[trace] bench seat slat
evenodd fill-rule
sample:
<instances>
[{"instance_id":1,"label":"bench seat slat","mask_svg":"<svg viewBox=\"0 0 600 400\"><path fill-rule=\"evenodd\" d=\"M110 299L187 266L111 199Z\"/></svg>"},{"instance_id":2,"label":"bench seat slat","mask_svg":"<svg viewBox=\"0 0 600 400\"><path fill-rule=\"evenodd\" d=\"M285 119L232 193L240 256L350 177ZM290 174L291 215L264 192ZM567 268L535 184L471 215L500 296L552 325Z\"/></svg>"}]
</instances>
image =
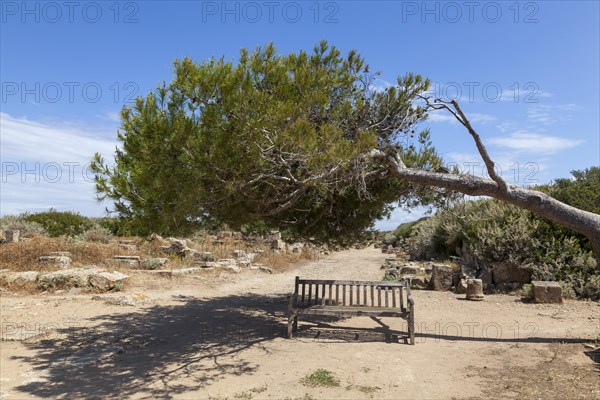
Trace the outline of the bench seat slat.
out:
<instances>
[{"instance_id":1,"label":"bench seat slat","mask_svg":"<svg viewBox=\"0 0 600 400\"><path fill-rule=\"evenodd\" d=\"M363 281L341 280L320 280L300 279L299 282L301 284L305 283L308 284L313 284L323 285L321 284L330 285L328 284L337 285L363 285L381 287L403 287L405 284L402 282L394 282L372 281Z\"/></svg>"},{"instance_id":2,"label":"bench seat slat","mask_svg":"<svg viewBox=\"0 0 600 400\"><path fill-rule=\"evenodd\" d=\"M297 309L297 313L300 315L326 315L349 316L366 316L399 317L405 317L408 313L404 310L381 307L351 307L319 306L319 305L308 308Z\"/></svg>"}]
</instances>

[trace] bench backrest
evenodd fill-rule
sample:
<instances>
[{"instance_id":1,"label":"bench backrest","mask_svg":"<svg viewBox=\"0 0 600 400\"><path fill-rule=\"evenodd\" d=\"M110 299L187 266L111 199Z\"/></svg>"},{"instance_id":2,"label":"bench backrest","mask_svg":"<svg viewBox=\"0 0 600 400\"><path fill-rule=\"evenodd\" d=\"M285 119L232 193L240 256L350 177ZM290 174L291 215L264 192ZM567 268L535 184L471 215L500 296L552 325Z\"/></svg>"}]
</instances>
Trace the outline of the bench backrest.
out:
<instances>
[{"instance_id":1,"label":"bench backrest","mask_svg":"<svg viewBox=\"0 0 600 400\"><path fill-rule=\"evenodd\" d=\"M304 308L316 305L327 306L379 307L404 309L407 303L405 296L409 290L406 282L362 281L330 280L317 280L301 279L297 276L295 282L296 307Z\"/></svg>"}]
</instances>

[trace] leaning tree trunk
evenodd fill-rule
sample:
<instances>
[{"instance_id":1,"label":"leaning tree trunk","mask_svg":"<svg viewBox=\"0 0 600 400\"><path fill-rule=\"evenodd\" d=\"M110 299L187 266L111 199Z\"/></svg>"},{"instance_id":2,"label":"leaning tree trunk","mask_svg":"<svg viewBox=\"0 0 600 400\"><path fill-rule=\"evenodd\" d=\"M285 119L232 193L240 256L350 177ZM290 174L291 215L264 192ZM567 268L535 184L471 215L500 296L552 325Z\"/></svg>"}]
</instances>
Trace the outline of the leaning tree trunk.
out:
<instances>
[{"instance_id":1,"label":"leaning tree trunk","mask_svg":"<svg viewBox=\"0 0 600 400\"><path fill-rule=\"evenodd\" d=\"M573 207L563 203L539 191L508 184L504 187L500 187L494 180L468 175L459 175L438 173L402 167L393 157L383 156L388 165L390 173L399 178L417 184L431 186L453 190L470 196L488 196L525 209L584 235L590 240L599 270L600 268L600 215Z\"/></svg>"}]
</instances>

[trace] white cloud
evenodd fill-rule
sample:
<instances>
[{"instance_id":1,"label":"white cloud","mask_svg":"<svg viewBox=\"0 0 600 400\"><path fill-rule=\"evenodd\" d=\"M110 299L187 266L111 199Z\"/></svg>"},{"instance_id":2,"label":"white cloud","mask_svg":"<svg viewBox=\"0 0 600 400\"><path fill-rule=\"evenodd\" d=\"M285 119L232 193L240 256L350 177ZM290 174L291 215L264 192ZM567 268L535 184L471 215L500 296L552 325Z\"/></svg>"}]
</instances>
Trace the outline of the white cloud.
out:
<instances>
[{"instance_id":1,"label":"white cloud","mask_svg":"<svg viewBox=\"0 0 600 400\"><path fill-rule=\"evenodd\" d=\"M570 112L576 109L576 105L571 103L572 104L546 105L537 105L529 107L527 111L527 115L529 119L535 122L547 125L570 120L572 118Z\"/></svg>"},{"instance_id":2,"label":"white cloud","mask_svg":"<svg viewBox=\"0 0 600 400\"><path fill-rule=\"evenodd\" d=\"M87 167L93 154L98 151L107 158L111 158L117 144L116 139L109 140L104 138L116 136L111 129L93 131L66 123L42 123L24 118L17 118L0 112L0 155L2 166L1 214L16 213L29 210L35 211L52 207L59 209L72 210L91 215L100 215L104 207L96 203L94 195L93 175Z\"/></svg>"},{"instance_id":3,"label":"white cloud","mask_svg":"<svg viewBox=\"0 0 600 400\"><path fill-rule=\"evenodd\" d=\"M115 137L115 132L107 132L89 131L81 127L72 126L65 123L52 125L37 122L22 118L16 118L4 113L0 113L0 125L2 132L0 154L3 160L32 160L40 162L87 162L95 152L100 152L106 155L114 153L116 140L107 140L106 137Z\"/></svg>"},{"instance_id":4,"label":"white cloud","mask_svg":"<svg viewBox=\"0 0 600 400\"><path fill-rule=\"evenodd\" d=\"M516 151L526 152L532 154L553 154L565 149L572 148L584 142L583 140L575 139L570 139L554 136L545 135L538 133L533 133L525 131L517 131L507 136L490 138L488 142L494 145Z\"/></svg>"}]
</instances>

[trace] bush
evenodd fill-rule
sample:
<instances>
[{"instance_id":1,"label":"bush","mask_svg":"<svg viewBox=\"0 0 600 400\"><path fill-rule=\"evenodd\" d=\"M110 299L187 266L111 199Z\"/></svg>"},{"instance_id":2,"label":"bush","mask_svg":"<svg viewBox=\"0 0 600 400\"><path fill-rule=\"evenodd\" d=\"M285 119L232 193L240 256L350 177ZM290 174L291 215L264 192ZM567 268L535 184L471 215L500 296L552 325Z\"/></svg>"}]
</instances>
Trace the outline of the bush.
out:
<instances>
[{"instance_id":1,"label":"bush","mask_svg":"<svg viewBox=\"0 0 600 400\"><path fill-rule=\"evenodd\" d=\"M82 238L87 241L93 242L104 243L109 243L113 236L111 232L107 229L101 226L97 225L83 233Z\"/></svg>"},{"instance_id":2,"label":"bush","mask_svg":"<svg viewBox=\"0 0 600 400\"><path fill-rule=\"evenodd\" d=\"M592 276L583 288L581 292L581 296L584 297L589 298L593 300L600 300L600 275L595 275L597 276Z\"/></svg>"},{"instance_id":3,"label":"bush","mask_svg":"<svg viewBox=\"0 0 600 400\"><path fill-rule=\"evenodd\" d=\"M415 226L421 222L427 219L428 219L428 217L424 217L414 221L404 223L398 226L398 227L393 233L396 237L397 238L401 238L406 239L410 237L412 233Z\"/></svg>"},{"instance_id":4,"label":"bush","mask_svg":"<svg viewBox=\"0 0 600 400\"><path fill-rule=\"evenodd\" d=\"M524 284L521 289L521 296L526 299L532 299L533 297L533 292L532 285L530 284Z\"/></svg>"},{"instance_id":5,"label":"bush","mask_svg":"<svg viewBox=\"0 0 600 400\"><path fill-rule=\"evenodd\" d=\"M51 237L65 236L75 236L80 235L87 230L92 229L94 225L93 221L86 217L74 212L61 212L51 209L46 212L25 215L24 219L29 222L35 222L42 226Z\"/></svg>"},{"instance_id":6,"label":"bush","mask_svg":"<svg viewBox=\"0 0 600 400\"><path fill-rule=\"evenodd\" d=\"M47 233L43 226L36 222L31 222L26 220L24 214L18 215L20 216L10 215L4 216L0 218L0 231L11 230L21 230L21 235L25 235L33 233L44 235Z\"/></svg>"},{"instance_id":7,"label":"bush","mask_svg":"<svg viewBox=\"0 0 600 400\"><path fill-rule=\"evenodd\" d=\"M485 264L507 261L515 265L521 265L532 270L532 280L562 281L563 291L569 295L588 297L596 296L596 284L588 285L593 277L597 276L596 261L593 254L588 248L589 241L580 235L570 234L565 230L558 235L556 225L525 210L496 200L477 200L466 203L438 213L429 219L414 226L411 238L415 252L414 256L428 259L434 257L446 257L458 255L469 256ZM460 252L464 250L466 254Z\"/></svg>"}]
</instances>

